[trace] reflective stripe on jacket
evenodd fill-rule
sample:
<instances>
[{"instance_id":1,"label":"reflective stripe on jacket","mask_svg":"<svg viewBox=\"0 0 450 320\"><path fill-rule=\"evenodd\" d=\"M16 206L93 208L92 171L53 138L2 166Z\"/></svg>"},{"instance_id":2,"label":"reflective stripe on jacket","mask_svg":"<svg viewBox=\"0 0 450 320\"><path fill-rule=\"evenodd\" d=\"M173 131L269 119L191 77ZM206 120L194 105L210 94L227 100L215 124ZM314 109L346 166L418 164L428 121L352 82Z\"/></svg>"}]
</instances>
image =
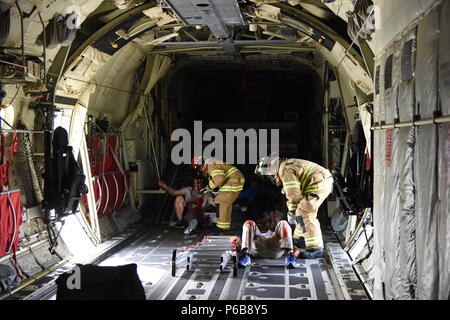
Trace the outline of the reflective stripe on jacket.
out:
<instances>
[{"instance_id":1,"label":"reflective stripe on jacket","mask_svg":"<svg viewBox=\"0 0 450 320\"><path fill-rule=\"evenodd\" d=\"M221 162L211 162L207 160L205 163L206 168L205 171L206 174L209 178L209 186L212 190L220 186L219 191L227 192L238 192L242 191L245 181L243 174L235 167L229 164Z\"/></svg>"}]
</instances>

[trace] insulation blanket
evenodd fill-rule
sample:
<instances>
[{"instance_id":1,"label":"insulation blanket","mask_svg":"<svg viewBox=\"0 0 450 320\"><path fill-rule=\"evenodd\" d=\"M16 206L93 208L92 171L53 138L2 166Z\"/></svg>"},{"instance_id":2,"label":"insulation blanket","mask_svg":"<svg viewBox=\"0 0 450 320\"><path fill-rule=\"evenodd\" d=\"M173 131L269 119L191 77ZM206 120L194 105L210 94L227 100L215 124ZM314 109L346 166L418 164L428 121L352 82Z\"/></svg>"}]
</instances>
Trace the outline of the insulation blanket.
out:
<instances>
[{"instance_id":1,"label":"insulation blanket","mask_svg":"<svg viewBox=\"0 0 450 320\"><path fill-rule=\"evenodd\" d=\"M449 219L450 149L449 124L428 124L426 125L375 131L374 136L374 226L374 241L375 299L450 299L450 223ZM403 34L401 40L390 45L376 60L376 66L380 66L379 91L375 97L374 121L390 123L394 121L405 122L416 118L427 119L441 115L446 116L450 115L448 95L449 91L449 74L447 69L449 46L448 33L450 26L448 15L450 5L448 1L441 6L433 8L418 24Z\"/></svg>"}]
</instances>

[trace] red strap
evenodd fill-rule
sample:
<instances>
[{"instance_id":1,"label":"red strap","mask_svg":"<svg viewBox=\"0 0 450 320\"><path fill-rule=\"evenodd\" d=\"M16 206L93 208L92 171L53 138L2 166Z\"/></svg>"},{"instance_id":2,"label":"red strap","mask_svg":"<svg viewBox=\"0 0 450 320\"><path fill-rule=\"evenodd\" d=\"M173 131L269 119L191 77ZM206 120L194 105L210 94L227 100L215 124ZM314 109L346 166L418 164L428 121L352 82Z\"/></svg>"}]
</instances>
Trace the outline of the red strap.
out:
<instances>
[{"instance_id":1,"label":"red strap","mask_svg":"<svg viewBox=\"0 0 450 320\"><path fill-rule=\"evenodd\" d=\"M5 138L4 134L1 134L0 137L0 161L4 161L6 148L5 147Z\"/></svg>"},{"instance_id":2,"label":"red strap","mask_svg":"<svg viewBox=\"0 0 450 320\"><path fill-rule=\"evenodd\" d=\"M13 157L17 154L18 148L18 138L17 133L13 133L12 137L11 150L11 156Z\"/></svg>"},{"instance_id":3,"label":"red strap","mask_svg":"<svg viewBox=\"0 0 450 320\"><path fill-rule=\"evenodd\" d=\"M21 279L22 281L25 280L25 276L23 275L21 271L17 266L17 258L16 253L14 250L12 259L13 261L13 265L15 269L17 274Z\"/></svg>"},{"instance_id":4,"label":"red strap","mask_svg":"<svg viewBox=\"0 0 450 320\"><path fill-rule=\"evenodd\" d=\"M0 165L0 190L1 192L3 188L8 188L9 184L8 174L9 170L9 162L4 163L6 164Z\"/></svg>"},{"instance_id":5,"label":"red strap","mask_svg":"<svg viewBox=\"0 0 450 320\"><path fill-rule=\"evenodd\" d=\"M366 170L370 170L371 168L371 159L367 148L366 151Z\"/></svg>"}]
</instances>

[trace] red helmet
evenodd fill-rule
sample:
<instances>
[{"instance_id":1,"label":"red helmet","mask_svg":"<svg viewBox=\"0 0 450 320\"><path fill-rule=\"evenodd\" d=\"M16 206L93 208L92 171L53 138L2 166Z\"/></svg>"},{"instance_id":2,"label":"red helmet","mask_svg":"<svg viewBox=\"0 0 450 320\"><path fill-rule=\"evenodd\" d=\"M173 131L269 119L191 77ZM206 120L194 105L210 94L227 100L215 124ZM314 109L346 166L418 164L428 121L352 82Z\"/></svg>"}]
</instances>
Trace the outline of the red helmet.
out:
<instances>
[{"instance_id":1,"label":"red helmet","mask_svg":"<svg viewBox=\"0 0 450 320\"><path fill-rule=\"evenodd\" d=\"M202 157L201 155L197 155L192 158L192 165L194 168L197 167L202 164Z\"/></svg>"},{"instance_id":2,"label":"red helmet","mask_svg":"<svg viewBox=\"0 0 450 320\"><path fill-rule=\"evenodd\" d=\"M201 155L197 155L192 158L192 166L193 168L198 170L203 171L202 168L204 163L203 162L203 157Z\"/></svg>"}]
</instances>

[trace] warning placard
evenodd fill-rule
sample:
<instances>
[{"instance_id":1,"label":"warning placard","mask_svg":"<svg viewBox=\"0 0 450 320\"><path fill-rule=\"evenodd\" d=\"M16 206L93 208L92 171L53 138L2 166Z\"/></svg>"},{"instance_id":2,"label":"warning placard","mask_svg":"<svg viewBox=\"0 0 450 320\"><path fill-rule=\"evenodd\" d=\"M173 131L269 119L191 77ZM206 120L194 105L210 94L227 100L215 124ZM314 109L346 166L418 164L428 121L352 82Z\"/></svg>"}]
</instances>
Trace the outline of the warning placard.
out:
<instances>
[{"instance_id":1,"label":"warning placard","mask_svg":"<svg viewBox=\"0 0 450 320\"><path fill-rule=\"evenodd\" d=\"M386 157L386 165L389 169L391 165L391 156L392 150L391 152L392 142L392 129L387 129L386 132L386 153L385 151Z\"/></svg>"}]
</instances>

